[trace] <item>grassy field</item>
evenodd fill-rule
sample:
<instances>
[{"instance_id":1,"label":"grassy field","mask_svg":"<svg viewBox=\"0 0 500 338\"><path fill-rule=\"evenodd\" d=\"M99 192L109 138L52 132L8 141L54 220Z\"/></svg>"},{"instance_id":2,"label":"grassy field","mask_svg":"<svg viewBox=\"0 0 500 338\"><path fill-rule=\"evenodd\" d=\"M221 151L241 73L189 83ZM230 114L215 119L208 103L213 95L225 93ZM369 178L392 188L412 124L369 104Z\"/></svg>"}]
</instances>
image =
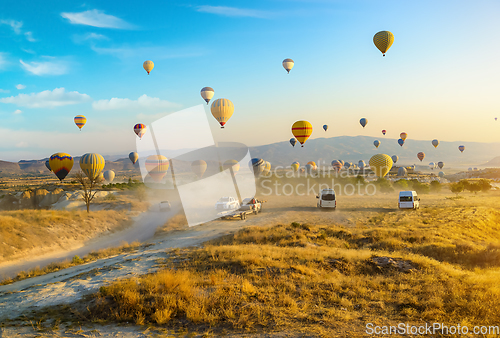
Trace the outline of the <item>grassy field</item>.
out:
<instances>
[{"instance_id":1,"label":"grassy field","mask_svg":"<svg viewBox=\"0 0 500 338\"><path fill-rule=\"evenodd\" d=\"M296 222L265 227L250 227L209 243L205 247L171 251L170 259L158 261L164 268L159 272L135 278L116 281L82 303L73 305L72 317L68 317L68 307L57 315L63 321L75 322L74 313L78 313L81 322L129 322L156 328L181 328L194 332L210 332L214 337L226 333L288 331L307 333L324 337L363 337L367 322L382 325L396 325L401 322L407 323L440 322L452 325L499 325L500 311L498 304L500 297L500 211L495 207L498 197L496 193L457 200L446 199L442 194L431 197L437 202L418 211L395 211L370 212L369 217L359 218L353 226L331 222L312 224Z\"/></svg>"}]
</instances>

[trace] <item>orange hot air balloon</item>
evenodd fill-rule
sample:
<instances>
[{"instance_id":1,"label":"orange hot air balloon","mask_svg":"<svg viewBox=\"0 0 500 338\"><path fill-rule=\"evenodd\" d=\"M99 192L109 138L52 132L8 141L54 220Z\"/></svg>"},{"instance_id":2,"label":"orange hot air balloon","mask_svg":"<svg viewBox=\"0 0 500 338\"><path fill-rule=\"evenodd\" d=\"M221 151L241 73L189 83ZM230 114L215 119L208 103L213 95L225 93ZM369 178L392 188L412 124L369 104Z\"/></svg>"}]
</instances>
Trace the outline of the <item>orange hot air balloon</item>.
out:
<instances>
[{"instance_id":1,"label":"orange hot air balloon","mask_svg":"<svg viewBox=\"0 0 500 338\"><path fill-rule=\"evenodd\" d=\"M297 140L302 146L302 148L304 143L305 143L312 133L312 125L308 121L304 121L302 120L300 121L296 121L292 126L292 133Z\"/></svg>"},{"instance_id":2,"label":"orange hot air balloon","mask_svg":"<svg viewBox=\"0 0 500 338\"><path fill-rule=\"evenodd\" d=\"M423 152L419 152L417 155L417 156L420 161L424 161L423 160L425 157L425 153Z\"/></svg>"},{"instance_id":3,"label":"orange hot air balloon","mask_svg":"<svg viewBox=\"0 0 500 338\"><path fill-rule=\"evenodd\" d=\"M407 133L406 132L402 132L400 135L400 138L404 141L405 141L407 137Z\"/></svg>"}]
</instances>

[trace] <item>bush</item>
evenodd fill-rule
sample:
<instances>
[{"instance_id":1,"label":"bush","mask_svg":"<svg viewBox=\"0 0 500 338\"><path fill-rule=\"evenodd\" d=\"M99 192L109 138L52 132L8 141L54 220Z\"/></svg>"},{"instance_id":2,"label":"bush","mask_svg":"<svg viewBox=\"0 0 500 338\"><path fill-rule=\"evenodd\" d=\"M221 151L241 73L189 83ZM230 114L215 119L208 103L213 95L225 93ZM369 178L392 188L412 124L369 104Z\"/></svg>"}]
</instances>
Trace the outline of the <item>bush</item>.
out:
<instances>
[{"instance_id":1,"label":"bush","mask_svg":"<svg viewBox=\"0 0 500 338\"><path fill-rule=\"evenodd\" d=\"M440 192L442 188L442 186L440 182L438 181L432 181L430 184L430 190L433 192Z\"/></svg>"},{"instance_id":2,"label":"bush","mask_svg":"<svg viewBox=\"0 0 500 338\"><path fill-rule=\"evenodd\" d=\"M481 179L478 183L481 187L481 191L486 192L492 189L492 185L491 185L489 180L483 179Z\"/></svg>"},{"instance_id":3,"label":"bush","mask_svg":"<svg viewBox=\"0 0 500 338\"><path fill-rule=\"evenodd\" d=\"M482 188L480 184L478 183L469 183L466 189L472 193L472 192L476 194L477 194L477 192L481 191Z\"/></svg>"},{"instance_id":4,"label":"bush","mask_svg":"<svg viewBox=\"0 0 500 338\"><path fill-rule=\"evenodd\" d=\"M77 255L75 255L72 259L72 264L82 264L84 261Z\"/></svg>"},{"instance_id":5,"label":"bush","mask_svg":"<svg viewBox=\"0 0 500 338\"><path fill-rule=\"evenodd\" d=\"M379 178L376 182L379 188L382 193L389 193L394 192L394 189L389 181L384 178Z\"/></svg>"},{"instance_id":6,"label":"bush","mask_svg":"<svg viewBox=\"0 0 500 338\"><path fill-rule=\"evenodd\" d=\"M408 181L405 179L401 179L399 180L394 182L394 184L393 184L396 189L407 190L409 186Z\"/></svg>"},{"instance_id":7,"label":"bush","mask_svg":"<svg viewBox=\"0 0 500 338\"><path fill-rule=\"evenodd\" d=\"M449 185L451 192L455 193L458 196L459 193L464 191L465 187L461 180L460 182L452 183Z\"/></svg>"}]
</instances>

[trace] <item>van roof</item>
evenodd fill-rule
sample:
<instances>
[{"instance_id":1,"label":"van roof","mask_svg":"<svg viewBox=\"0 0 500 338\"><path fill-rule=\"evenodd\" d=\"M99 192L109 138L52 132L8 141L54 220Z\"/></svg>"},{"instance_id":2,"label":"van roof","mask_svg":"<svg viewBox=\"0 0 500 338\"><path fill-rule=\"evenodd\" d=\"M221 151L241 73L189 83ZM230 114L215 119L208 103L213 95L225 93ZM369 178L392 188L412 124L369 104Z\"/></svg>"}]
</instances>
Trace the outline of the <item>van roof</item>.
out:
<instances>
[{"instance_id":1,"label":"van roof","mask_svg":"<svg viewBox=\"0 0 500 338\"><path fill-rule=\"evenodd\" d=\"M400 197L401 195L404 196L408 196L417 195L416 191L400 191Z\"/></svg>"},{"instance_id":2,"label":"van roof","mask_svg":"<svg viewBox=\"0 0 500 338\"><path fill-rule=\"evenodd\" d=\"M334 189L327 188L329 189L323 189L320 191L325 192L334 192Z\"/></svg>"}]
</instances>

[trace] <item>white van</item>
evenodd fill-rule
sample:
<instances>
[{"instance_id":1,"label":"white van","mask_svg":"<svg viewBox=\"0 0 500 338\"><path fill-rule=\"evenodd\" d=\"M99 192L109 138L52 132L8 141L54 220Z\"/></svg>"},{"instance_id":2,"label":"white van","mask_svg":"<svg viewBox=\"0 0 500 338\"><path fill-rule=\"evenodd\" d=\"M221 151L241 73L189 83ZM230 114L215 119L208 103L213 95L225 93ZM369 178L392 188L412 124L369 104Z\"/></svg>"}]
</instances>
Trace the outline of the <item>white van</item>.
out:
<instances>
[{"instance_id":1,"label":"white van","mask_svg":"<svg viewBox=\"0 0 500 338\"><path fill-rule=\"evenodd\" d=\"M418 198L416 191L400 191L399 196L399 209L419 209L419 204L420 198Z\"/></svg>"},{"instance_id":2,"label":"white van","mask_svg":"<svg viewBox=\"0 0 500 338\"><path fill-rule=\"evenodd\" d=\"M331 208L336 209L336 198L335 191L332 189L322 189L320 193L316 198L319 199L317 206L319 208Z\"/></svg>"}]
</instances>

